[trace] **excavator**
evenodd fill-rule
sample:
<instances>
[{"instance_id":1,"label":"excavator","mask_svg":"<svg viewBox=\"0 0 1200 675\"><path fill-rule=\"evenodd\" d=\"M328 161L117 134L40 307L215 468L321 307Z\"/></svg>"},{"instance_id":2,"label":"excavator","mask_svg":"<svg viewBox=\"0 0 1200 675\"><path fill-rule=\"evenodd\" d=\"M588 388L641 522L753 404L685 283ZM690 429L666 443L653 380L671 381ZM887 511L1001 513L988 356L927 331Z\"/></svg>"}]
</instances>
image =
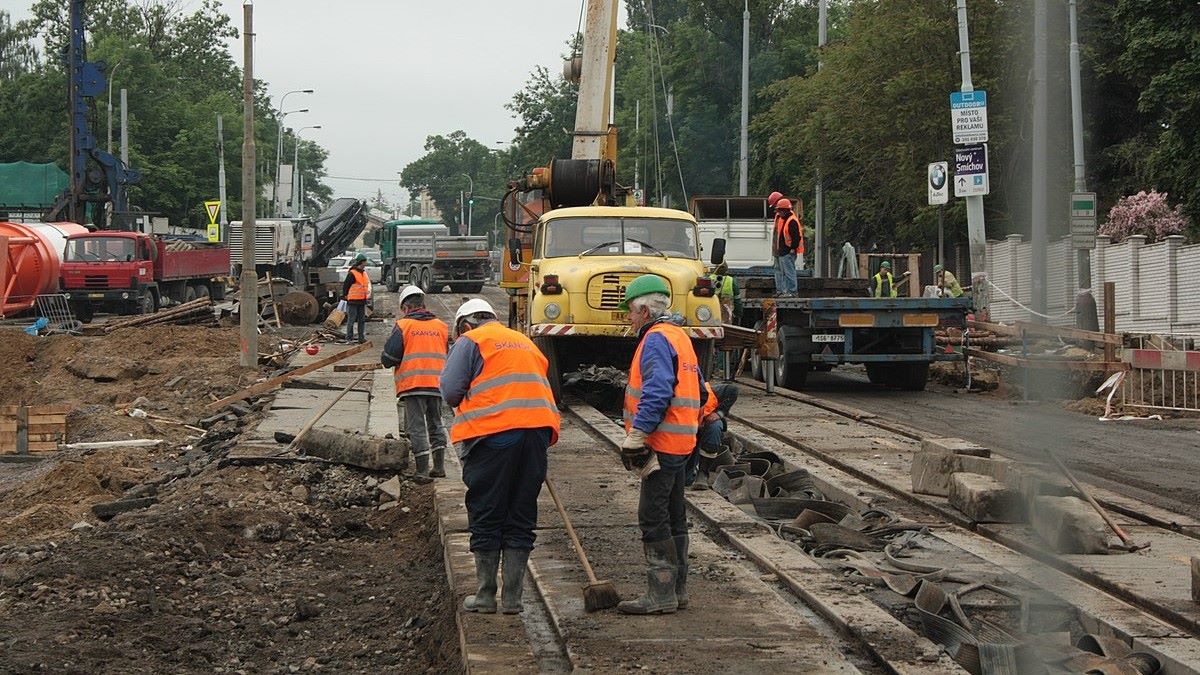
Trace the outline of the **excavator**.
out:
<instances>
[{"instance_id":1,"label":"excavator","mask_svg":"<svg viewBox=\"0 0 1200 675\"><path fill-rule=\"evenodd\" d=\"M672 310L680 315L706 370L711 360L715 342L723 337L720 307L703 261L696 220L685 211L635 206L631 189L616 183L617 129L611 121L619 0L588 0L581 54L574 55L564 64L564 76L579 84L571 157L553 160L510 184L501 208L511 234L503 258L501 287L509 293L510 326L529 335L548 359L551 384L560 403L562 375L594 365L628 368L637 339L619 306L627 284L639 275L657 274L672 288ZM712 242L711 262L718 264L725 253L723 239Z\"/></svg>"}]
</instances>

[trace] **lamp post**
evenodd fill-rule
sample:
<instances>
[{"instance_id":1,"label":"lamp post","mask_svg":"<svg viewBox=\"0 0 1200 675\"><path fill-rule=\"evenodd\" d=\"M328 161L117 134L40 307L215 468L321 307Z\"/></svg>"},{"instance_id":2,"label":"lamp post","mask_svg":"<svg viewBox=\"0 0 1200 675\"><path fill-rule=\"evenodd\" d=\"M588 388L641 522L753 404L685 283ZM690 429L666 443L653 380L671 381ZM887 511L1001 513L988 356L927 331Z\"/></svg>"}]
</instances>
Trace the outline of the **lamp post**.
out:
<instances>
[{"instance_id":1,"label":"lamp post","mask_svg":"<svg viewBox=\"0 0 1200 675\"><path fill-rule=\"evenodd\" d=\"M468 205L467 218L467 228L466 232L468 236L470 236L473 217L473 178L469 175L463 172L463 176L468 178L469 182L469 192L472 196L470 200L470 204ZM460 198L460 209L462 208L461 197Z\"/></svg>"},{"instance_id":2,"label":"lamp post","mask_svg":"<svg viewBox=\"0 0 1200 675\"><path fill-rule=\"evenodd\" d=\"M276 170L273 186L275 193L272 200L278 213L278 185L280 174L279 166L281 162L283 146L282 141L283 123L284 119L288 113L283 112L286 99L289 95L297 93L307 94L311 94L315 91L313 89L290 90L281 96L277 110L280 115L278 120L277 139ZM307 109L290 112L307 112Z\"/></svg>"},{"instance_id":3,"label":"lamp post","mask_svg":"<svg viewBox=\"0 0 1200 675\"><path fill-rule=\"evenodd\" d=\"M113 151L113 119L112 86L115 79L115 73L122 63L120 61L109 71L108 84L107 119L107 152L111 155Z\"/></svg>"},{"instance_id":4,"label":"lamp post","mask_svg":"<svg viewBox=\"0 0 1200 675\"><path fill-rule=\"evenodd\" d=\"M321 129L322 125L313 125L300 128L294 132L295 141L291 188L291 200L293 215L298 216L302 213L303 209L302 195L298 189L300 186L297 176L299 172L298 156L299 136L303 131L311 129Z\"/></svg>"}]
</instances>

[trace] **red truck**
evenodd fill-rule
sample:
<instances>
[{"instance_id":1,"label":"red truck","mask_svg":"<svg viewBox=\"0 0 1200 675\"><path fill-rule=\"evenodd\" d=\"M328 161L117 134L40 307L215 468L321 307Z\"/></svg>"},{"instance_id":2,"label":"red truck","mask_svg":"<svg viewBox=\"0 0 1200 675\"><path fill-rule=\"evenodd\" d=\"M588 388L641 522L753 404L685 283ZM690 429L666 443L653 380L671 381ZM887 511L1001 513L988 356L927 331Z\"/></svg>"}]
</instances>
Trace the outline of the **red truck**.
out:
<instances>
[{"instance_id":1,"label":"red truck","mask_svg":"<svg viewBox=\"0 0 1200 675\"><path fill-rule=\"evenodd\" d=\"M152 313L162 306L190 301L200 297L223 298L225 284L216 278L229 275L231 254L225 245L179 239L172 240L128 231L96 231L68 236L61 268L60 290L67 295L74 316L87 323L97 311L122 314Z\"/></svg>"}]
</instances>

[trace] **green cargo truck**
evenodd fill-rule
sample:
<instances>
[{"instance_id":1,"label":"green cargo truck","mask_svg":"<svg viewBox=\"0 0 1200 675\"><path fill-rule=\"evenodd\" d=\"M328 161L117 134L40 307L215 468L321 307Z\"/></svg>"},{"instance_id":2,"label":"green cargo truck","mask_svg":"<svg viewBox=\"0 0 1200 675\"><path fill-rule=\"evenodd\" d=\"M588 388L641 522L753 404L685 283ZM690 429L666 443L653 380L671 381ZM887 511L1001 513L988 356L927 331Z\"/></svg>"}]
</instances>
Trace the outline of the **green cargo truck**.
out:
<instances>
[{"instance_id":1,"label":"green cargo truck","mask_svg":"<svg viewBox=\"0 0 1200 675\"><path fill-rule=\"evenodd\" d=\"M396 292L402 285L411 284L421 287L426 293L438 293L448 286L452 292L479 293L485 282L492 278L492 268L487 236L450 236L448 228L438 220L401 219L386 222L377 234L382 257L382 278L389 291Z\"/></svg>"}]
</instances>

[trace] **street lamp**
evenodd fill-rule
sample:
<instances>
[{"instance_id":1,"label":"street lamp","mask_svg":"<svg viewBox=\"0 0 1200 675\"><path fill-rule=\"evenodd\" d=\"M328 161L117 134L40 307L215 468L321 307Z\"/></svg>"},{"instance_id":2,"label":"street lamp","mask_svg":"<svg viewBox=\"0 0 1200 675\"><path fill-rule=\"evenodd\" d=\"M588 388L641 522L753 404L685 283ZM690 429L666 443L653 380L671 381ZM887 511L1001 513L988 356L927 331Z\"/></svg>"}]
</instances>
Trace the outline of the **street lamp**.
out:
<instances>
[{"instance_id":1,"label":"street lamp","mask_svg":"<svg viewBox=\"0 0 1200 675\"><path fill-rule=\"evenodd\" d=\"M463 172L462 175L470 180L469 192L472 196L468 205L467 214L468 212L467 225L467 235L470 236L473 217L473 203L474 199L473 194L473 178L469 175ZM463 206L462 201L462 196L460 191L460 223L461 221L461 211Z\"/></svg>"},{"instance_id":2,"label":"street lamp","mask_svg":"<svg viewBox=\"0 0 1200 675\"><path fill-rule=\"evenodd\" d=\"M291 191L292 194L291 201L293 213L296 217L302 215L303 208L303 204L301 192L302 187L300 181L296 179L299 172L298 156L299 136L303 131L311 129L321 129L322 125L313 125L300 128L294 132L295 139Z\"/></svg>"},{"instance_id":3,"label":"street lamp","mask_svg":"<svg viewBox=\"0 0 1200 675\"><path fill-rule=\"evenodd\" d=\"M283 125L283 119L287 113L282 113L286 99L289 95L298 93L307 94L315 93L313 89L289 90L282 95L279 101L279 105L276 111L281 113L278 123L276 166L276 171L274 183L276 193L273 200L276 208L276 212L278 212L278 186L283 147L282 137ZM307 110L302 111L292 111L295 112L307 112Z\"/></svg>"},{"instance_id":4,"label":"street lamp","mask_svg":"<svg viewBox=\"0 0 1200 675\"><path fill-rule=\"evenodd\" d=\"M276 171L275 179L273 188L274 192L273 199L275 207L275 215L280 216L279 184L281 179L281 167L283 136L283 123L288 114L297 113L307 113L309 109L298 109L280 113L278 125L278 141Z\"/></svg>"},{"instance_id":5,"label":"street lamp","mask_svg":"<svg viewBox=\"0 0 1200 675\"><path fill-rule=\"evenodd\" d=\"M111 155L113 151L113 110L112 97L113 85L115 78L115 73L122 63L119 60L108 73L107 129L107 152Z\"/></svg>"}]
</instances>

